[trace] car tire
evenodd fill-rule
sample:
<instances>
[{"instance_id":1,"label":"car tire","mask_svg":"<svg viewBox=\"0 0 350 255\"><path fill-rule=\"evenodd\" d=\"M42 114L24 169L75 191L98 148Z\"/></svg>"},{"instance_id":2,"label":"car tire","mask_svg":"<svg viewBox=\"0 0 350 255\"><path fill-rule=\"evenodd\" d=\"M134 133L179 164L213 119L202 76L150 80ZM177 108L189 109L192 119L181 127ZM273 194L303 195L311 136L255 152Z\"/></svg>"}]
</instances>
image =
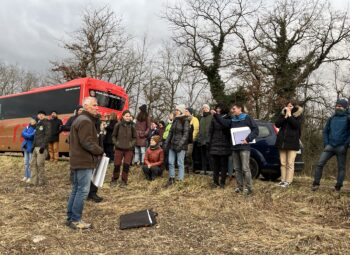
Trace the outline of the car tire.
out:
<instances>
[{"instance_id":1,"label":"car tire","mask_svg":"<svg viewBox=\"0 0 350 255\"><path fill-rule=\"evenodd\" d=\"M250 163L249 161L250 168L252 179L255 179L259 177L260 173L259 166L257 162L254 158L250 158Z\"/></svg>"},{"instance_id":2,"label":"car tire","mask_svg":"<svg viewBox=\"0 0 350 255\"><path fill-rule=\"evenodd\" d=\"M265 173L263 172L261 173L264 178L264 179L273 181L277 180L280 176L280 173Z\"/></svg>"}]
</instances>

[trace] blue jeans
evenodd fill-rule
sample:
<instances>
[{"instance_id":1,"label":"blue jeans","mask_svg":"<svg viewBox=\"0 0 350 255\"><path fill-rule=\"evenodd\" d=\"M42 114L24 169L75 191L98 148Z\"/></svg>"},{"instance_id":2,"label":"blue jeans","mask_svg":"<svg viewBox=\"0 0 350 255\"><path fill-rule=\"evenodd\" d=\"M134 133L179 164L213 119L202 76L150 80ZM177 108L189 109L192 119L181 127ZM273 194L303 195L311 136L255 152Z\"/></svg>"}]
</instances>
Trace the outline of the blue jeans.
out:
<instances>
[{"instance_id":1,"label":"blue jeans","mask_svg":"<svg viewBox=\"0 0 350 255\"><path fill-rule=\"evenodd\" d=\"M337 177L337 181L335 186L338 190L339 189L343 186L343 182L345 178L346 163L347 151L348 147L347 145L343 145L335 147L333 147L329 145L327 145L321 154L320 158L316 167L313 185L319 185L321 180L322 176L323 169L326 164L330 158L331 158L335 155L337 159L338 171Z\"/></svg>"},{"instance_id":2,"label":"blue jeans","mask_svg":"<svg viewBox=\"0 0 350 255\"><path fill-rule=\"evenodd\" d=\"M25 170L24 177L29 178L31 178L30 165L30 164L32 157L32 153L30 152L26 152L28 151L24 150L24 162Z\"/></svg>"},{"instance_id":3,"label":"blue jeans","mask_svg":"<svg viewBox=\"0 0 350 255\"><path fill-rule=\"evenodd\" d=\"M184 150L179 151L181 152L175 152L174 150L170 149L169 148L169 153L168 157L169 161L169 177L171 178L175 178L175 158L177 155L177 162L179 170L178 176L178 180L181 180L181 182L184 178L184 161L186 153L186 151Z\"/></svg>"},{"instance_id":4,"label":"blue jeans","mask_svg":"<svg viewBox=\"0 0 350 255\"><path fill-rule=\"evenodd\" d=\"M136 146L135 148L134 163L138 162L139 160L140 164L144 164L144 159L146 148L147 147L142 147Z\"/></svg>"},{"instance_id":5,"label":"blue jeans","mask_svg":"<svg viewBox=\"0 0 350 255\"><path fill-rule=\"evenodd\" d=\"M250 156L250 150L233 150L232 154L233 164L236 175L236 177L237 187L241 189L241 191L245 185L247 189L253 190L252 189L252 178L249 164Z\"/></svg>"},{"instance_id":6,"label":"blue jeans","mask_svg":"<svg viewBox=\"0 0 350 255\"><path fill-rule=\"evenodd\" d=\"M70 221L80 221L81 219L84 206L84 202L89 193L92 175L93 170L91 169L81 169L77 170L73 170L73 176L72 191L69 198L67 208L67 220Z\"/></svg>"}]
</instances>

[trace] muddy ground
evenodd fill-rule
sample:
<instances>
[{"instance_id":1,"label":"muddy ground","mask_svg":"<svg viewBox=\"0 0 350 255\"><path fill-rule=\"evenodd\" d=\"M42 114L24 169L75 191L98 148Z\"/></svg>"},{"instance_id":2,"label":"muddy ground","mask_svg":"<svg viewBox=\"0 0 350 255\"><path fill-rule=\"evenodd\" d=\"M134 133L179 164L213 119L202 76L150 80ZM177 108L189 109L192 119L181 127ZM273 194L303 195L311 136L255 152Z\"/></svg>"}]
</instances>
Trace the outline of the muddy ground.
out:
<instances>
[{"instance_id":1,"label":"muddy ground","mask_svg":"<svg viewBox=\"0 0 350 255\"><path fill-rule=\"evenodd\" d=\"M117 188L111 189L108 184L112 168L109 170L104 187L98 191L104 199L102 203L87 202L84 211L84 221L93 223L94 229L82 232L72 230L65 226L65 217L66 203L70 190L68 161L62 160L55 164L46 162L48 185L41 188L33 188L21 182L23 171L23 161L21 157L6 156L2 155L0 159L0 254L179 254L350 254L350 185L347 181L340 198L336 198L333 191L334 179L323 180L320 190L314 193L310 191L311 178L298 176L290 189L282 189L273 182L260 180L254 182L255 194L249 197L233 193L234 179L224 190L218 189L213 190L209 188L210 176L194 175L186 176L185 182L168 189L163 188L167 174L162 178L151 183L144 179L139 168L132 168L129 185L126 189ZM159 214L157 218L158 224L153 227L119 231L119 216L124 213L151 208Z\"/></svg>"}]
</instances>

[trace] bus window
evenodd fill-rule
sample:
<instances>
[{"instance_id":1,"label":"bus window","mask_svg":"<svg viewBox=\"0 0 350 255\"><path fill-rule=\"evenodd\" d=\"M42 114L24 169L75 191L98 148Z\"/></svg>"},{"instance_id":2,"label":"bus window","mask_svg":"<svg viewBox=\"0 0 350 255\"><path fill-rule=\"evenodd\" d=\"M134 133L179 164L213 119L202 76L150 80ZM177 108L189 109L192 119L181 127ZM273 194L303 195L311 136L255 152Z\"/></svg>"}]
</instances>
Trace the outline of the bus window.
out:
<instances>
[{"instance_id":1,"label":"bus window","mask_svg":"<svg viewBox=\"0 0 350 255\"><path fill-rule=\"evenodd\" d=\"M89 95L95 95L96 98L99 106L108 108L120 111L123 110L124 105L125 103L125 99L122 97L117 96L113 94L101 91L95 90L90 90L89 93Z\"/></svg>"},{"instance_id":2,"label":"bus window","mask_svg":"<svg viewBox=\"0 0 350 255\"><path fill-rule=\"evenodd\" d=\"M1 108L0 115L0 119L7 119L27 117L37 113L39 110L43 110L49 113L53 110L57 110L59 114L63 114L72 113L77 105L79 104L80 92L80 85L75 87L52 90L44 91L36 93L27 94L9 97L1 98L0 101Z\"/></svg>"}]
</instances>

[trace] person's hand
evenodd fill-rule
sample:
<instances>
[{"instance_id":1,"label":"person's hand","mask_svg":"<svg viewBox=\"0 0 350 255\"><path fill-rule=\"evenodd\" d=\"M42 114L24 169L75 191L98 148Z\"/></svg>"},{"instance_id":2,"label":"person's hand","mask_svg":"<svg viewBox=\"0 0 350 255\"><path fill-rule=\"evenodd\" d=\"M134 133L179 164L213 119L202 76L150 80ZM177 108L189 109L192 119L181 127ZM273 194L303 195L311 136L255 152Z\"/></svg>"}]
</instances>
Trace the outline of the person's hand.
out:
<instances>
[{"instance_id":1,"label":"person's hand","mask_svg":"<svg viewBox=\"0 0 350 255\"><path fill-rule=\"evenodd\" d=\"M40 154L44 154L43 153L45 149L44 147L40 147L39 152Z\"/></svg>"},{"instance_id":2,"label":"person's hand","mask_svg":"<svg viewBox=\"0 0 350 255\"><path fill-rule=\"evenodd\" d=\"M212 109L211 111L210 109L210 113L213 115L216 114L216 111Z\"/></svg>"},{"instance_id":3,"label":"person's hand","mask_svg":"<svg viewBox=\"0 0 350 255\"><path fill-rule=\"evenodd\" d=\"M151 168L151 165L149 164L146 166L149 168Z\"/></svg>"},{"instance_id":4,"label":"person's hand","mask_svg":"<svg viewBox=\"0 0 350 255\"><path fill-rule=\"evenodd\" d=\"M246 140L242 140L242 144L248 144L247 140L245 139Z\"/></svg>"}]
</instances>

